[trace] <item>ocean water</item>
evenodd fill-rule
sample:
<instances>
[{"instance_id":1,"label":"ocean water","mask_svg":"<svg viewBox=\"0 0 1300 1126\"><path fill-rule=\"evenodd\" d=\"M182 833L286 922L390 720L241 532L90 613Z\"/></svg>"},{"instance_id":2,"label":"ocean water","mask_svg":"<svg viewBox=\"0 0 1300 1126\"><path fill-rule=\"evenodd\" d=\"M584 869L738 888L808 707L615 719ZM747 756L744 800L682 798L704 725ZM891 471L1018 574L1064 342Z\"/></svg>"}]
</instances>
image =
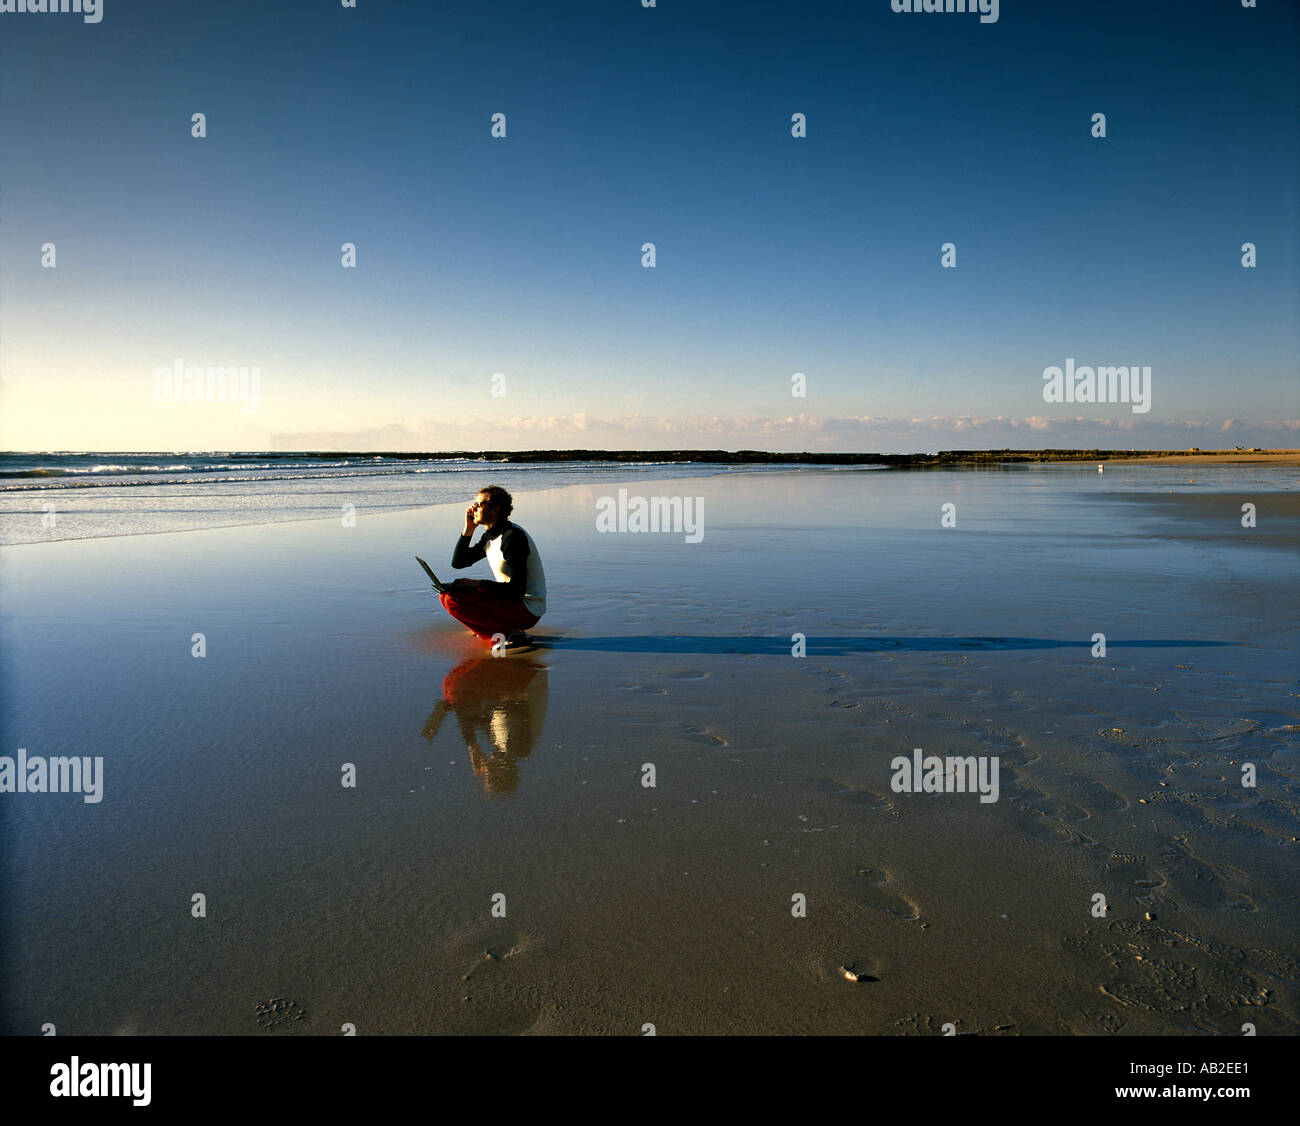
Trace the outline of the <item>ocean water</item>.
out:
<instances>
[{"instance_id":1,"label":"ocean water","mask_svg":"<svg viewBox=\"0 0 1300 1126\"><path fill-rule=\"evenodd\" d=\"M315 519L337 519L347 512L370 515L459 501L489 482L514 490L549 489L611 481L710 477L719 474L871 473L878 467L742 466L700 463L643 462L503 463L482 459L336 455L327 453L0 453L0 545L144 534ZM1016 506L1053 489L1075 497L1107 492L1210 491L1229 480L1233 488L1289 491L1300 488L1300 470L1270 466L1111 465L1101 474L1091 465L1049 464L982 467L980 480L998 482L1003 495L999 503Z\"/></svg>"},{"instance_id":2,"label":"ocean water","mask_svg":"<svg viewBox=\"0 0 1300 1126\"><path fill-rule=\"evenodd\" d=\"M374 514L452 502L471 495L484 484L495 483L510 488L555 488L610 476L696 477L731 472L733 467L649 462L629 464L586 462L554 464L513 464L466 458L352 457L328 454L226 453L75 453L48 454L0 453L0 545L96 537L143 534L313 519L339 518L343 513Z\"/></svg>"}]
</instances>

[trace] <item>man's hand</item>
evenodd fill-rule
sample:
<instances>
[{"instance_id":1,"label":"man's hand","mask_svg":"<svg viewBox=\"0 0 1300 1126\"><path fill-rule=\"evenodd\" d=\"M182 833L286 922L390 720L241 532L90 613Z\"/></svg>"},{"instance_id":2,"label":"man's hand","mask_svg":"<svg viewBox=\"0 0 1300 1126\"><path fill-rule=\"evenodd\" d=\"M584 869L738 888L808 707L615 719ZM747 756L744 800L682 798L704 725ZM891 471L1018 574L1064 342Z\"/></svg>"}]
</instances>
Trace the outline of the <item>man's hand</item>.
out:
<instances>
[{"instance_id":1,"label":"man's hand","mask_svg":"<svg viewBox=\"0 0 1300 1126\"><path fill-rule=\"evenodd\" d=\"M476 525L475 512L476 514L476 505L473 504L466 509L465 525L461 536L471 536Z\"/></svg>"}]
</instances>

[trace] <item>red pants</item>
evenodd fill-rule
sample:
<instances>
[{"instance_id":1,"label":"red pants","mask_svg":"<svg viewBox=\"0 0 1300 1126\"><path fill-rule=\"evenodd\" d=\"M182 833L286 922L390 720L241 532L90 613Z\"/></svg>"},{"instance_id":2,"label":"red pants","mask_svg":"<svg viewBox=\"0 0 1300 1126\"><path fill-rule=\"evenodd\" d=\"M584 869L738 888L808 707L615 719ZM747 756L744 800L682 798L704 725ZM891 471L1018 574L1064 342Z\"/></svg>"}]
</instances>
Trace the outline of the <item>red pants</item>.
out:
<instances>
[{"instance_id":1,"label":"red pants","mask_svg":"<svg viewBox=\"0 0 1300 1126\"><path fill-rule=\"evenodd\" d=\"M523 601L506 598L470 587L463 589L457 587L455 593L442 593L439 600L449 614L481 638L490 642L497 633L508 635L515 631L526 631L541 619L527 609Z\"/></svg>"}]
</instances>

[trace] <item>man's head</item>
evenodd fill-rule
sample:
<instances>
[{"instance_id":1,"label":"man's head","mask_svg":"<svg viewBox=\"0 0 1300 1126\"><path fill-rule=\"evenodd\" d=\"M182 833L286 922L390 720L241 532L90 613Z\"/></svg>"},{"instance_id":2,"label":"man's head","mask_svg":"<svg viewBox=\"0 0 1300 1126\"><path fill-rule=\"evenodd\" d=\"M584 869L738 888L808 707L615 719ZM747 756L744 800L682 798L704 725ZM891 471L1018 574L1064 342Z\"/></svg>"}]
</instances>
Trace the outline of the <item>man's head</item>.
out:
<instances>
[{"instance_id":1,"label":"man's head","mask_svg":"<svg viewBox=\"0 0 1300 1126\"><path fill-rule=\"evenodd\" d=\"M476 521L480 526L490 527L501 521L509 518L513 507L512 497L503 487L491 485L480 490L476 499Z\"/></svg>"}]
</instances>

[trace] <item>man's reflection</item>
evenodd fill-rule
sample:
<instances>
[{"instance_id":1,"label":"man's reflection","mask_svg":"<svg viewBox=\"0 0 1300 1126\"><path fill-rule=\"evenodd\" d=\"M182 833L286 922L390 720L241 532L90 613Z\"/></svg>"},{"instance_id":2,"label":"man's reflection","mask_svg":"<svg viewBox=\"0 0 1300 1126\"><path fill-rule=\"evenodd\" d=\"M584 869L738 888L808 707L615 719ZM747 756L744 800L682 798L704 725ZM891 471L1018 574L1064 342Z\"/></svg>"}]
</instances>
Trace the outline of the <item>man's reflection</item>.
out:
<instances>
[{"instance_id":1,"label":"man's reflection","mask_svg":"<svg viewBox=\"0 0 1300 1126\"><path fill-rule=\"evenodd\" d=\"M548 698L547 666L530 654L512 654L503 656L474 656L458 664L445 676L442 687L443 696L426 721L421 734L431 742L449 712L454 713L470 757L472 768L490 794L514 790L518 781L518 760L527 757L542 734Z\"/></svg>"}]
</instances>

